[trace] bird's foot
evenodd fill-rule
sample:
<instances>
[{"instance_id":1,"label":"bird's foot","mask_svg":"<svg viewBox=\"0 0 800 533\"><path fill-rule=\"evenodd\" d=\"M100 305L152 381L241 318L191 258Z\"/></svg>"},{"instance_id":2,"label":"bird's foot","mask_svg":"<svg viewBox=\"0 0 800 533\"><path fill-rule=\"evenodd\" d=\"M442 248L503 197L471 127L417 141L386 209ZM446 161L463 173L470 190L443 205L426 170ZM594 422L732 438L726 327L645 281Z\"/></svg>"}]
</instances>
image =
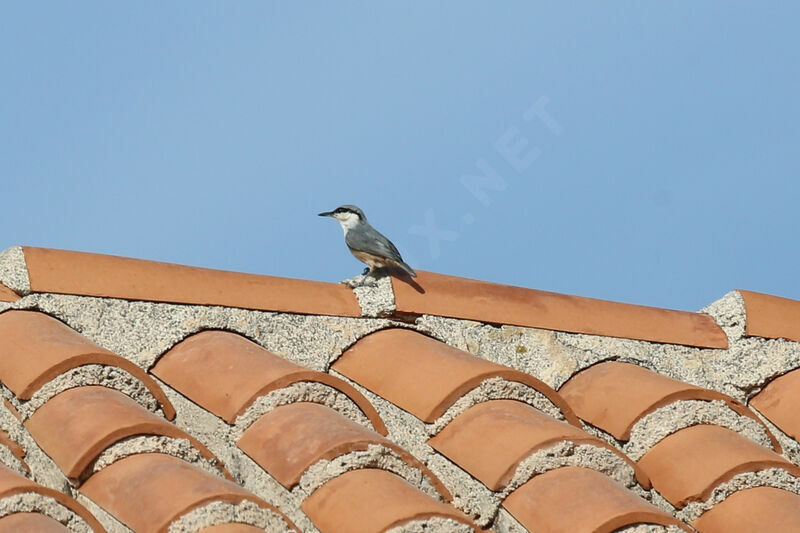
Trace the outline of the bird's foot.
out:
<instances>
[{"instance_id":1,"label":"bird's foot","mask_svg":"<svg viewBox=\"0 0 800 533\"><path fill-rule=\"evenodd\" d=\"M377 287L377 281L375 277L370 273L368 268L366 273L361 274L349 279L343 280L341 283L346 285L352 288L363 287Z\"/></svg>"}]
</instances>

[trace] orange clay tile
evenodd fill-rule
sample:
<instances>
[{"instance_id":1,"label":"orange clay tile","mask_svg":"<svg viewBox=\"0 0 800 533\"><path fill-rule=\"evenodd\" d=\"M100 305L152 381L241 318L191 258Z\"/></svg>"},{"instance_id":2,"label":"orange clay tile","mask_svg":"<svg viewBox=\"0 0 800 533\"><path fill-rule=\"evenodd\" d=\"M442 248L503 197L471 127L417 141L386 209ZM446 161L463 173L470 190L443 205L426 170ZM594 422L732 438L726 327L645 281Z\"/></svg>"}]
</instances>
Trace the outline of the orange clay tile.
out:
<instances>
[{"instance_id":1,"label":"orange clay tile","mask_svg":"<svg viewBox=\"0 0 800 533\"><path fill-rule=\"evenodd\" d=\"M5 446L11 452L13 456L19 460L24 468L30 473L30 468L26 461L26 452L20 445L10 437L9 433L3 430L0 430L0 445Z\"/></svg>"},{"instance_id":2,"label":"orange clay tile","mask_svg":"<svg viewBox=\"0 0 800 533\"><path fill-rule=\"evenodd\" d=\"M750 400L750 405L756 409L789 436L796 440L800 439L800 410L798 406L800 402L800 370L794 370L773 380L758 394Z\"/></svg>"},{"instance_id":3,"label":"orange clay tile","mask_svg":"<svg viewBox=\"0 0 800 533\"><path fill-rule=\"evenodd\" d=\"M744 300L746 316L745 335L772 338L782 338L800 342L800 301L750 291L740 290L739 292Z\"/></svg>"},{"instance_id":4,"label":"orange clay tile","mask_svg":"<svg viewBox=\"0 0 800 533\"><path fill-rule=\"evenodd\" d=\"M152 373L200 405L230 423L261 395L300 382L318 382L339 390L352 399L370 420L377 432L386 435L386 429L377 412L367 399L353 387L339 378L305 368L268 351L240 335L225 331L207 330L188 337L164 354L152 370Z\"/></svg>"},{"instance_id":5,"label":"orange clay tile","mask_svg":"<svg viewBox=\"0 0 800 533\"><path fill-rule=\"evenodd\" d=\"M302 503L301 508L317 527L321 533L371 533L385 530L401 525L410 521L436 517L448 518L476 527L466 516L452 506L438 501L420 491L399 477L384 470L370 469L358 469L338 476L318 489Z\"/></svg>"},{"instance_id":6,"label":"orange clay tile","mask_svg":"<svg viewBox=\"0 0 800 533\"><path fill-rule=\"evenodd\" d=\"M196 533L263 533L263 528L241 523L225 523L201 529Z\"/></svg>"},{"instance_id":7,"label":"orange clay tile","mask_svg":"<svg viewBox=\"0 0 800 533\"><path fill-rule=\"evenodd\" d=\"M434 422L457 400L486 379L496 377L525 384L542 393L559 408L569 422L579 427L579 421L563 398L546 384L530 375L486 360L414 331L398 328L392 328L379 331L365 336L352 346L333 364L332 368L427 423Z\"/></svg>"},{"instance_id":8,"label":"orange clay tile","mask_svg":"<svg viewBox=\"0 0 800 533\"><path fill-rule=\"evenodd\" d=\"M421 462L402 448L384 437L346 418L336 411L323 405L306 402L298 402L276 408L263 416L244 432L237 445L288 489L294 487L308 467L323 459L329 460L352 451L367 449L370 444L382 445L396 452L407 464L420 470L435 487L445 501L449 501L451 496L448 490L434 474Z\"/></svg>"},{"instance_id":9,"label":"orange clay tile","mask_svg":"<svg viewBox=\"0 0 800 533\"><path fill-rule=\"evenodd\" d=\"M4 285L5 284L0 283L0 302L13 302L17 301L20 297L16 292Z\"/></svg>"},{"instance_id":10,"label":"orange clay tile","mask_svg":"<svg viewBox=\"0 0 800 533\"><path fill-rule=\"evenodd\" d=\"M699 347L728 348L727 336L709 315L634 305L509 286L427 272L418 271L419 276L415 280L422 292L408 283L392 278L397 315L416 315L427 314L561 331L626 338Z\"/></svg>"},{"instance_id":11,"label":"orange clay tile","mask_svg":"<svg viewBox=\"0 0 800 533\"><path fill-rule=\"evenodd\" d=\"M296 313L344 316L361 316L361 310L351 289L341 284L310 281L251 274L238 273L98 254L29 247L23 247L28 270L32 292L47 292L186 304L211 305Z\"/></svg>"},{"instance_id":12,"label":"orange clay tile","mask_svg":"<svg viewBox=\"0 0 800 533\"><path fill-rule=\"evenodd\" d=\"M771 487L757 487L736 492L702 515L692 525L703 533L719 533L788 532L800 532L800 496L794 493Z\"/></svg>"},{"instance_id":13,"label":"orange clay tile","mask_svg":"<svg viewBox=\"0 0 800 533\"><path fill-rule=\"evenodd\" d=\"M157 453L147 453L129 456L114 463L91 476L81 488L82 493L138 533L166 532L170 523L182 515L200 506L217 501L237 504L248 499L262 507L281 514L273 507L235 483L214 476L177 458ZM292 523L284 517L288 525Z\"/></svg>"},{"instance_id":14,"label":"orange clay tile","mask_svg":"<svg viewBox=\"0 0 800 533\"><path fill-rule=\"evenodd\" d=\"M43 514L34 512L21 512L8 515L0 519L0 533L69 533L70 530L57 521Z\"/></svg>"},{"instance_id":15,"label":"orange clay tile","mask_svg":"<svg viewBox=\"0 0 800 533\"><path fill-rule=\"evenodd\" d=\"M208 460L218 460L204 445L172 424L147 410L121 392L100 386L86 386L66 390L56 395L37 410L25 425L42 449L52 458L69 479L79 479L89 466L106 448L123 439L137 435L157 435L187 439Z\"/></svg>"},{"instance_id":16,"label":"orange clay tile","mask_svg":"<svg viewBox=\"0 0 800 533\"><path fill-rule=\"evenodd\" d=\"M27 493L35 493L52 498L78 515L96 532L105 532L105 530L91 513L78 502L66 494L62 492L40 485L23 477L0 464L0 499L18 494Z\"/></svg>"},{"instance_id":17,"label":"orange clay tile","mask_svg":"<svg viewBox=\"0 0 800 533\"><path fill-rule=\"evenodd\" d=\"M800 476L800 469L781 456L728 429L710 425L698 425L683 429L663 439L646 453L638 463L649 475L655 489L677 508L682 508L691 501L705 501L716 486L743 472L755 472L769 468L781 468L796 476Z\"/></svg>"},{"instance_id":18,"label":"orange clay tile","mask_svg":"<svg viewBox=\"0 0 800 533\"><path fill-rule=\"evenodd\" d=\"M0 358L0 379L20 399L27 400L46 383L62 373L82 365L93 364L116 366L126 371L142 382L159 402L165 415L170 419L174 418L175 410L157 383L140 368L130 361L94 344L58 320L45 314L33 311L14 310L0 314L0 342L4 350L4 357Z\"/></svg>"},{"instance_id":19,"label":"orange clay tile","mask_svg":"<svg viewBox=\"0 0 800 533\"><path fill-rule=\"evenodd\" d=\"M520 462L534 452L554 445L564 440L579 444L589 444L612 451L632 467L640 484L645 488L650 487L647 477L629 458L607 443L577 428L549 417L529 405L513 400L493 400L473 406L457 417L438 434L428 441L431 446L471 474L493 491L499 491L510 482Z\"/></svg>"},{"instance_id":20,"label":"orange clay tile","mask_svg":"<svg viewBox=\"0 0 800 533\"><path fill-rule=\"evenodd\" d=\"M739 414L750 418L762 425L769 436L776 451L780 452L780 445L756 414L739 401L716 391L701 388L670 378L634 364L619 362L605 362L590 367L576 374L559 389L559 393L564 397L580 418L609 433L619 440L628 441L632 427L643 416L665 405L681 400L722 400L733 410Z\"/></svg>"},{"instance_id":21,"label":"orange clay tile","mask_svg":"<svg viewBox=\"0 0 800 533\"><path fill-rule=\"evenodd\" d=\"M523 526L533 531L545 531L557 533L589 532L596 533L610 533L622 527L642 523L676 526L686 531L690 531L687 525L658 509L618 484L609 477L594 470L577 467L563 467L536 476L511 493L502 504Z\"/></svg>"}]
</instances>

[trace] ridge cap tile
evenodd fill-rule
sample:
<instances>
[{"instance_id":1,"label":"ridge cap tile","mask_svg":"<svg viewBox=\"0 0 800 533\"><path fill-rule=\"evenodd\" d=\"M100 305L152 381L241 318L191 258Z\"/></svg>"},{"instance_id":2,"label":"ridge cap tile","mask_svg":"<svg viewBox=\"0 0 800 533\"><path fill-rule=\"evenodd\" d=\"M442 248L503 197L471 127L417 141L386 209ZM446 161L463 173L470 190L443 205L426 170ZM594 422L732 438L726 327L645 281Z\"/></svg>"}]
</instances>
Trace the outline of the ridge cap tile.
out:
<instances>
[{"instance_id":1,"label":"ridge cap tile","mask_svg":"<svg viewBox=\"0 0 800 533\"><path fill-rule=\"evenodd\" d=\"M349 347L333 364L331 368L427 423L434 422L463 395L491 377L500 377L529 386L544 395L558 408L569 422L577 426L581 425L567 402L551 387L537 378L521 371L492 362L459 349L419 332L402 328L387 328L368 334Z\"/></svg>"},{"instance_id":2,"label":"ridge cap tile","mask_svg":"<svg viewBox=\"0 0 800 533\"><path fill-rule=\"evenodd\" d=\"M467 516L451 505L435 500L395 474L379 469L368 468L349 471L330 480L315 491L301 504L301 508L312 521L321 533L372 533L389 529L413 520L439 516L452 519L470 526L475 530L480 530ZM359 501L359 506L351 503Z\"/></svg>"},{"instance_id":3,"label":"ridge cap tile","mask_svg":"<svg viewBox=\"0 0 800 533\"><path fill-rule=\"evenodd\" d=\"M421 271L415 281L420 289L392 278L392 284L395 296L396 313L402 315L433 315L552 330L642 340L652 342L710 348L728 349L728 337L711 316L701 313L657 308L524 288Z\"/></svg>"},{"instance_id":4,"label":"ridge cap tile","mask_svg":"<svg viewBox=\"0 0 800 533\"><path fill-rule=\"evenodd\" d=\"M347 382L329 374L306 368L269 351L243 336L233 332L218 330L204 330L187 337L166 352L151 370L152 374L230 424L260 396L300 381L315 382L334 388L352 400L370 421L378 433L386 434L386 428L375 408L365 397Z\"/></svg>"},{"instance_id":5,"label":"ridge cap tile","mask_svg":"<svg viewBox=\"0 0 800 533\"><path fill-rule=\"evenodd\" d=\"M194 437L162 418L148 411L126 395L113 389L95 385L68 389L56 395L36 411L24 425L39 445L54 461L68 478L79 481L94 460L106 449L115 443L135 435L157 435L188 440L195 449L206 459L219 461L207 448Z\"/></svg>"},{"instance_id":6,"label":"ridge cap tile","mask_svg":"<svg viewBox=\"0 0 800 533\"><path fill-rule=\"evenodd\" d=\"M184 304L212 305L259 310L310 314L361 317L361 309L352 290L341 284L226 271L100 254L33 247L23 247L32 292L45 292Z\"/></svg>"},{"instance_id":7,"label":"ridge cap tile","mask_svg":"<svg viewBox=\"0 0 800 533\"><path fill-rule=\"evenodd\" d=\"M238 484L212 475L180 459L160 453L142 453L120 459L88 478L81 488L82 493L137 533L165 532L171 522L190 511L207 503L217 501L236 503L247 500L280 516L290 528L299 531L289 519L276 508Z\"/></svg>"},{"instance_id":8,"label":"ridge cap tile","mask_svg":"<svg viewBox=\"0 0 800 533\"><path fill-rule=\"evenodd\" d=\"M309 467L323 459L329 460L353 451L366 449L369 444L377 444L387 447L397 453L406 464L421 471L447 502L452 497L443 483L417 458L389 439L346 418L336 411L326 406L309 402L296 402L278 407L262 416L244 432L238 443L240 448L286 488L290 490L296 485Z\"/></svg>"},{"instance_id":9,"label":"ridge cap tile","mask_svg":"<svg viewBox=\"0 0 800 533\"><path fill-rule=\"evenodd\" d=\"M745 336L751 336L767 338L784 339L800 342L800 301L773 295L740 289L739 292L744 302L745 310Z\"/></svg>"},{"instance_id":10,"label":"ridge cap tile","mask_svg":"<svg viewBox=\"0 0 800 533\"><path fill-rule=\"evenodd\" d=\"M604 441L576 427L552 418L532 407L517 400L491 400L474 405L458 416L428 441L429 445L475 477L492 491L502 490L511 480L519 463L538 449L565 441L581 444L591 444L611 451L630 466L636 474L637 481L647 490L651 485L643 471L624 454Z\"/></svg>"},{"instance_id":11,"label":"ridge cap tile","mask_svg":"<svg viewBox=\"0 0 800 533\"><path fill-rule=\"evenodd\" d=\"M676 526L686 531L692 531L688 526L627 490L602 473L584 467L566 466L543 473L534 477L511 493L502 504L522 525L531 530L609 533L626 526L641 523L649 523L667 526Z\"/></svg>"},{"instance_id":12,"label":"ridge cap tile","mask_svg":"<svg viewBox=\"0 0 800 533\"><path fill-rule=\"evenodd\" d=\"M680 509L692 501L702 501L708 498L715 487L740 473L755 472L769 468L781 468L800 478L800 468L782 456L724 427L713 425L701 424L682 429L666 437L650 449L638 462L650 477L654 486L671 504Z\"/></svg>"}]
</instances>

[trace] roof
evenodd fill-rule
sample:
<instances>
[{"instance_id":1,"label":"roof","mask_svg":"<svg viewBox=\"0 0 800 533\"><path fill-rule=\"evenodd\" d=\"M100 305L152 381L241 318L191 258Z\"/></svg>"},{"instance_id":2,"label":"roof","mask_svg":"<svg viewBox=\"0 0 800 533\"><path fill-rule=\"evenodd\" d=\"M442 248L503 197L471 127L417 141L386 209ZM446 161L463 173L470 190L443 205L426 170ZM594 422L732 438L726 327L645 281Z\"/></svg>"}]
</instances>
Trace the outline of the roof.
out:
<instances>
[{"instance_id":1,"label":"roof","mask_svg":"<svg viewBox=\"0 0 800 533\"><path fill-rule=\"evenodd\" d=\"M425 272L413 281L384 278L363 287L220 271L95 254L14 246L0 256L0 531L222 532L277 531L364 532L387 531L609 532L668 531L736 532L800 530L800 302L742 290L732 291L696 314L557 294Z\"/></svg>"}]
</instances>

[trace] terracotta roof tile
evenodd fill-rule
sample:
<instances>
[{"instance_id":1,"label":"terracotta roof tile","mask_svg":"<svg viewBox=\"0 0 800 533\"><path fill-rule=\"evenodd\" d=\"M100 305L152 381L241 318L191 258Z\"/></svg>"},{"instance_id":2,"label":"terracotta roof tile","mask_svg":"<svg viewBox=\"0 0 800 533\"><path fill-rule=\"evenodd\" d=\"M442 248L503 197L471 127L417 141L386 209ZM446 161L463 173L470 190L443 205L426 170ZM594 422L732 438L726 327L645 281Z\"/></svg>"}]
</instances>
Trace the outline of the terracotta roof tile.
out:
<instances>
[{"instance_id":1,"label":"terracotta roof tile","mask_svg":"<svg viewBox=\"0 0 800 533\"><path fill-rule=\"evenodd\" d=\"M0 533L68 533L70 530L59 522L43 514L31 512L19 512L0 518Z\"/></svg>"},{"instance_id":2,"label":"terracotta roof tile","mask_svg":"<svg viewBox=\"0 0 800 533\"><path fill-rule=\"evenodd\" d=\"M738 491L713 507L691 524L703 533L749 533L761 531L766 532L793 532L800 531L800 496L794 493L771 487L759 487Z\"/></svg>"},{"instance_id":3,"label":"terracotta roof tile","mask_svg":"<svg viewBox=\"0 0 800 533\"><path fill-rule=\"evenodd\" d=\"M780 446L775 438L757 416L741 402L719 392L694 386L659 374L650 370L633 364L620 362L605 362L590 367L578 373L559 389L559 393L566 399L580 418L609 433L619 440L628 441L632 427L642 417L658 408L679 400L721 400L737 413L757 421L769 436L776 451L780 452Z\"/></svg>"},{"instance_id":4,"label":"terracotta roof tile","mask_svg":"<svg viewBox=\"0 0 800 533\"><path fill-rule=\"evenodd\" d=\"M30 247L23 247L32 292L45 292L188 304L219 305L242 308L297 313L346 316L361 316L361 310L352 291L346 285L230 272L105 255Z\"/></svg>"},{"instance_id":5,"label":"terracotta roof tile","mask_svg":"<svg viewBox=\"0 0 800 533\"><path fill-rule=\"evenodd\" d=\"M147 434L187 439L206 459L217 462L217 458L199 441L160 417L146 410L127 396L117 391L99 386L85 386L67 390L55 396L38 409L25 425L45 452L54 460L68 478L78 479L101 453L112 444L130 436Z\"/></svg>"},{"instance_id":6,"label":"terracotta roof tile","mask_svg":"<svg viewBox=\"0 0 800 533\"><path fill-rule=\"evenodd\" d=\"M185 339L167 352L152 369L152 373L205 408L231 423L258 397L271 391L299 382L318 382L338 390L354 401L379 433L386 434L385 426L374 408L364 396L345 381L330 375L305 368L268 351L238 334L222 331L210 330L200 332Z\"/></svg>"},{"instance_id":7,"label":"terracotta roof tile","mask_svg":"<svg viewBox=\"0 0 800 533\"><path fill-rule=\"evenodd\" d=\"M658 509L616 483L611 478L593 470L579 467L563 467L534 477L507 497L502 504L522 525L533 531L610 533L622 527L643 523L676 526L690 532L686 525Z\"/></svg>"},{"instance_id":8,"label":"terracotta roof tile","mask_svg":"<svg viewBox=\"0 0 800 533\"><path fill-rule=\"evenodd\" d=\"M670 310L613 302L503 285L427 272L418 272L417 282L423 292L404 282L392 279L397 313L417 315L428 314L561 331L618 337L709 348L728 348L727 337L711 317L703 314Z\"/></svg>"},{"instance_id":9,"label":"terracotta roof tile","mask_svg":"<svg viewBox=\"0 0 800 533\"><path fill-rule=\"evenodd\" d=\"M783 338L795 341L800 341L800 301L750 291L740 290L739 292L744 300L746 313L746 320L745 331L746 335L770 338Z\"/></svg>"},{"instance_id":10,"label":"terracotta roof tile","mask_svg":"<svg viewBox=\"0 0 800 533\"><path fill-rule=\"evenodd\" d=\"M412 486L399 477L383 470L369 469L360 469L343 474L330 481L317 490L303 502L302 509L311 519L321 533L371 533L386 530L410 521L438 516L452 519L475 527L465 515L453 507L435 500Z\"/></svg>"},{"instance_id":11,"label":"terracotta roof tile","mask_svg":"<svg viewBox=\"0 0 800 533\"><path fill-rule=\"evenodd\" d=\"M96 519L88 510L75 500L66 494L58 491L38 484L15 473L3 465L0 465L0 499L9 497L13 495L27 493L33 493L52 498L65 507L76 514L81 518L96 532L104 532L105 530Z\"/></svg>"},{"instance_id":12,"label":"terracotta roof tile","mask_svg":"<svg viewBox=\"0 0 800 533\"><path fill-rule=\"evenodd\" d=\"M300 402L279 407L264 415L244 432L238 443L239 447L289 490L296 485L305 471L313 464L324 459L331 459L352 451L365 450L371 444L381 445L394 451L404 462L420 470L436 489L444 500L448 501L452 497L443 483L419 460L399 446L386 438L344 417L334 410L322 405L305 402Z\"/></svg>"},{"instance_id":13,"label":"terracotta roof tile","mask_svg":"<svg viewBox=\"0 0 800 533\"><path fill-rule=\"evenodd\" d=\"M475 405L457 417L437 435L428 441L431 446L478 479L491 490L498 491L507 485L512 478L520 462L536 450L543 449L563 441L569 441L578 444L589 444L612 451L633 468L637 475L637 479L643 487L650 488L647 476L626 456L605 442L577 428L549 417L527 405L513 400L493 400Z\"/></svg>"},{"instance_id":14,"label":"terracotta roof tile","mask_svg":"<svg viewBox=\"0 0 800 533\"><path fill-rule=\"evenodd\" d=\"M116 366L127 372L143 383L158 401L165 415L170 419L174 418L175 410L157 383L140 368L130 361L94 344L58 320L45 314L33 311L12 310L0 314L0 342L4 347L4 357L0 358L0 379L20 399L27 400L46 383L62 373L82 365L95 364Z\"/></svg>"},{"instance_id":15,"label":"terracotta roof tile","mask_svg":"<svg viewBox=\"0 0 800 533\"><path fill-rule=\"evenodd\" d=\"M257 503L261 507L280 515L276 509L235 483L216 477L201 470L180 459L157 453L144 453L123 458L91 476L82 487L80 491L137 533L165 532L171 522L187 512L204 504L215 501L237 503L247 500ZM284 517L286 524L292 523Z\"/></svg>"},{"instance_id":16,"label":"terracotta roof tile","mask_svg":"<svg viewBox=\"0 0 800 533\"><path fill-rule=\"evenodd\" d=\"M758 394L750 400L750 405L756 409L789 436L796 440L800 438L800 395L800 370L794 370L773 380Z\"/></svg>"},{"instance_id":17,"label":"terracotta roof tile","mask_svg":"<svg viewBox=\"0 0 800 533\"><path fill-rule=\"evenodd\" d=\"M4 430L0 430L0 445L2 445L9 449L13 456L17 458L22 464L26 470L30 470L25 460L27 454L20 444L12 439L8 432Z\"/></svg>"},{"instance_id":18,"label":"terracotta roof tile","mask_svg":"<svg viewBox=\"0 0 800 533\"><path fill-rule=\"evenodd\" d=\"M663 439L646 453L638 463L650 476L654 487L671 503L680 509L692 501L705 501L714 488L742 472L754 472L775 467L783 469L796 476L800 476L800 468L779 455L726 428L710 425L698 425L683 429Z\"/></svg>"},{"instance_id":19,"label":"terracotta roof tile","mask_svg":"<svg viewBox=\"0 0 800 533\"><path fill-rule=\"evenodd\" d=\"M0 302L13 302L17 301L20 297L16 292L4 285L5 284L0 283Z\"/></svg>"},{"instance_id":20,"label":"terracotta roof tile","mask_svg":"<svg viewBox=\"0 0 800 533\"><path fill-rule=\"evenodd\" d=\"M580 425L568 404L548 385L528 374L485 360L414 331L398 328L380 330L364 337L351 347L332 365L333 369L426 422L433 422L444 413L456 400L488 378L499 377L527 385L541 393L560 409L565 418L571 423Z\"/></svg>"}]
</instances>

